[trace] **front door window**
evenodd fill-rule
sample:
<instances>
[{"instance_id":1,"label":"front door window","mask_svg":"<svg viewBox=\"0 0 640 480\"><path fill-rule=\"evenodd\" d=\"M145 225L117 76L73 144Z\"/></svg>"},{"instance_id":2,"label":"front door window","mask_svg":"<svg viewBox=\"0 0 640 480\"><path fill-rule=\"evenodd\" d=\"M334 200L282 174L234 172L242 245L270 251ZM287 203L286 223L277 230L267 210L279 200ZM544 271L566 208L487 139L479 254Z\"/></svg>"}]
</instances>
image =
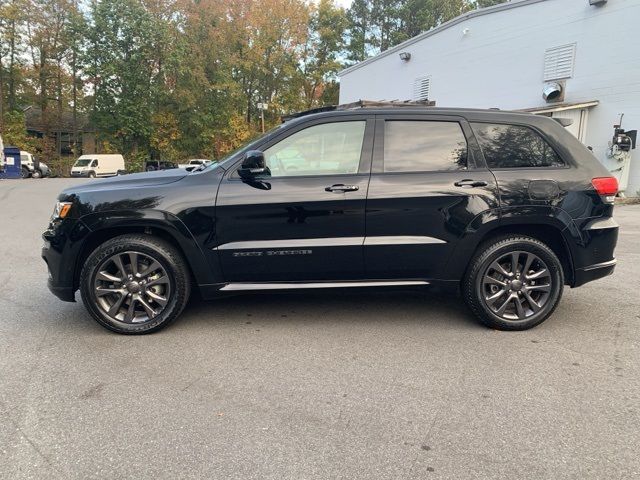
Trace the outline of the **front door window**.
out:
<instances>
[{"instance_id":1,"label":"front door window","mask_svg":"<svg viewBox=\"0 0 640 480\"><path fill-rule=\"evenodd\" d=\"M315 125L295 133L264 151L265 158L272 177L306 176L352 174L357 173L360 160L366 123L365 121L349 121Z\"/></svg>"}]
</instances>

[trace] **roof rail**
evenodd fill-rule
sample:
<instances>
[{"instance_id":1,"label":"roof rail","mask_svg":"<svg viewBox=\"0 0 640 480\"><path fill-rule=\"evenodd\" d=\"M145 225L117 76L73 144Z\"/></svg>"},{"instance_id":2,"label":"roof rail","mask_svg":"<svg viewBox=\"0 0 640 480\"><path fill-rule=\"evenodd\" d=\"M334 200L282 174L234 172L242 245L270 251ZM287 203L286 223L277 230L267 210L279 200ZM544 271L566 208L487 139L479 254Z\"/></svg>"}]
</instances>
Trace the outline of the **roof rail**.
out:
<instances>
[{"instance_id":1,"label":"roof rail","mask_svg":"<svg viewBox=\"0 0 640 480\"><path fill-rule=\"evenodd\" d=\"M293 119L312 114L330 111L341 110L353 110L361 108L373 108L396 107L431 107L435 106L435 101L426 100L416 101L403 101L395 100L389 101L383 100L379 101L365 100L360 100L350 103L337 105L320 107L290 114L281 116L282 122L285 122Z\"/></svg>"}]
</instances>

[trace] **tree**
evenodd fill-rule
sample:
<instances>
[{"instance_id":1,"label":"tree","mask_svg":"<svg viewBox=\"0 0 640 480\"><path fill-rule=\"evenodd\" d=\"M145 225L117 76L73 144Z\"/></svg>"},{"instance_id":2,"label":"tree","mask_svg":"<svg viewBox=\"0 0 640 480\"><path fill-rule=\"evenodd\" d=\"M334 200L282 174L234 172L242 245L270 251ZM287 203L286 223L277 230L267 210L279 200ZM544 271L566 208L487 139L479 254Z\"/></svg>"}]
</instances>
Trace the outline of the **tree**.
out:
<instances>
[{"instance_id":1,"label":"tree","mask_svg":"<svg viewBox=\"0 0 640 480\"><path fill-rule=\"evenodd\" d=\"M332 0L321 0L315 9L313 8L309 17L307 40L301 50L301 58L300 77L302 85L303 101L302 108L308 109L320 105L337 103L336 74L342 67L339 57L344 45L344 34L347 24L347 18L344 10L336 6Z\"/></svg>"}]
</instances>

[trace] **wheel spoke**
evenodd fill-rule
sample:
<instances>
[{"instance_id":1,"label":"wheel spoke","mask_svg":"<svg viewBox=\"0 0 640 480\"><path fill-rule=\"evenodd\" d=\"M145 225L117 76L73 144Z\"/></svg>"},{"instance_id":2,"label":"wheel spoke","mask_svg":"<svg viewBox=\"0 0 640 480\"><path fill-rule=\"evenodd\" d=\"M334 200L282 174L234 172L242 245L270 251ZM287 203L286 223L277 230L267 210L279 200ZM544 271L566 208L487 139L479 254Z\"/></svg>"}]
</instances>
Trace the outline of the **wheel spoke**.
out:
<instances>
[{"instance_id":1,"label":"wheel spoke","mask_svg":"<svg viewBox=\"0 0 640 480\"><path fill-rule=\"evenodd\" d=\"M149 297L157 303L162 306L165 306L169 300L165 297L161 296L150 290L149 289L146 293Z\"/></svg>"},{"instance_id":2,"label":"wheel spoke","mask_svg":"<svg viewBox=\"0 0 640 480\"><path fill-rule=\"evenodd\" d=\"M505 311L510 302L512 301L514 297L511 295L509 295L502 305L497 309L495 313L499 315L502 315Z\"/></svg>"},{"instance_id":3,"label":"wheel spoke","mask_svg":"<svg viewBox=\"0 0 640 480\"><path fill-rule=\"evenodd\" d=\"M504 287L506 286L506 282L501 281L495 278L488 275L484 278L484 283L487 284L493 284L498 285Z\"/></svg>"},{"instance_id":4,"label":"wheel spoke","mask_svg":"<svg viewBox=\"0 0 640 480\"><path fill-rule=\"evenodd\" d=\"M135 304L137 300L135 298L131 297L130 301L129 306L125 315L124 320L127 323L132 323L134 318L135 312Z\"/></svg>"},{"instance_id":5,"label":"wheel spoke","mask_svg":"<svg viewBox=\"0 0 640 480\"><path fill-rule=\"evenodd\" d=\"M532 263L535 259L535 257L533 254L527 253L527 255L524 266L522 272L525 276L527 275Z\"/></svg>"},{"instance_id":6,"label":"wheel spoke","mask_svg":"<svg viewBox=\"0 0 640 480\"><path fill-rule=\"evenodd\" d=\"M518 268L519 252L514 252L512 253L511 254L511 274L514 275L518 273Z\"/></svg>"},{"instance_id":7,"label":"wheel spoke","mask_svg":"<svg viewBox=\"0 0 640 480\"><path fill-rule=\"evenodd\" d=\"M115 301L108 311L108 313L111 317L115 317L118 313L126 297L125 293L121 293L121 294L117 301Z\"/></svg>"},{"instance_id":8,"label":"wheel spoke","mask_svg":"<svg viewBox=\"0 0 640 480\"><path fill-rule=\"evenodd\" d=\"M501 264L496 261L497 262L492 263L490 268L494 269L495 270L502 275L506 277L512 277L511 273L504 269L504 268Z\"/></svg>"},{"instance_id":9,"label":"wheel spoke","mask_svg":"<svg viewBox=\"0 0 640 480\"><path fill-rule=\"evenodd\" d=\"M525 312L520 299L521 298L515 297L514 300L516 307L518 319L522 320L526 317Z\"/></svg>"},{"instance_id":10,"label":"wheel spoke","mask_svg":"<svg viewBox=\"0 0 640 480\"><path fill-rule=\"evenodd\" d=\"M548 271L546 268L542 268L542 269L530 275L527 275L526 278L528 280L536 280L541 278L545 278L550 276Z\"/></svg>"},{"instance_id":11,"label":"wheel spoke","mask_svg":"<svg viewBox=\"0 0 640 480\"><path fill-rule=\"evenodd\" d=\"M523 293L524 296L531 309L533 312L537 312L541 310L541 305L538 304L531 296L528 291L524 290Z\"/></svg>"},{"instance_id":12,"label":"wheel spoke","mask_svg":"<svg viewBox=\"0 0 640 480\"><path fill-rule=\"evenodd\" d=\"M116 266L120 272L121 278L125 278L127 273L123 263L122 260L121 255L117 255L112 258L113 262Z\"/></svg>"},{"instance_id":13,"label":"wheel spoke","mask_svg":"<svg viewBox=\"0 0 640 480\"><path fill-rule=\"evenodd\" d=\"M504 289L503 289L487 297L485 297L487 302L492 305L501 297L508 292Z\"/></svg>"},{"instance_id":14,"label":"wheel spoke","mask_svg":"<svg viewBox=\"0 0 640 480\"><path fill-rule=\"evenodd\" d=\"M96 295L100 297L101 296L103 296L111 294L123 294L123 290L119 288L111 288L97 287L95 290Z\"/></svg>"},{"instance_id":15,"label":"wheel spoke","mask_svg":"<svg viewBox=\"0 0 640 480\"><path fill-rule=\"evenodd\" d=\"M140 272L140 276L143 277L147 277L152 273L161 268L161 267L160 263L154 260L144 271Z\"/></svg>"},{"instance_id":16,"label":"wheel spoke","mask_svg":"<svg viewBox=\"0 0 640 480\"><path fill-rule=\"evenodd\" d=\"M157 285L162 284L168 284L169 280L167 276L166 275L150 281L146 284L147 288Z\"/></svg>"},{"instance_id":17,"label":"wheel spoke","mask_svg":"<svg viewBox=\"0 0 640 480\"><path fill-rule=\"evenodd\" d=\"M147 314L149 319L151 319L156 316L156 312L155 311L144 299L140 298L138 298L138 302L142 305Z\"/></svg>"},{"instance_id":18,"label":"wheel spoke","mask_svg":"<svg viewBox=\"0 0 640 480\"><path fill-rule=\"evenodd\" d=\"M526 288L530 291L534 290L535 291L539 291L548 292L552 289L550 284L544 284L542 285L530 285Z\"/></svg>"},{"instance_id":19,"label":"wheel spoke","mask_svg":"<svg viewBox=\"0 0 640 480\"><path fill-rule=\"evenodd\" d=\"M132 275L137 275L138 273L138 254L134 252L129 252L130 266Z\"/></svg>"},{"instance_id":20,"label":"wheel spoke","mask_svg":"<svg viewBox=\"0 0 640 480\"><path fill-rule=\"evenodd\" d=\"M96 279L112 283L119 283L123 280L122 279L105 271L101 271L96 275Z\"/></svg>"}]
</instances>

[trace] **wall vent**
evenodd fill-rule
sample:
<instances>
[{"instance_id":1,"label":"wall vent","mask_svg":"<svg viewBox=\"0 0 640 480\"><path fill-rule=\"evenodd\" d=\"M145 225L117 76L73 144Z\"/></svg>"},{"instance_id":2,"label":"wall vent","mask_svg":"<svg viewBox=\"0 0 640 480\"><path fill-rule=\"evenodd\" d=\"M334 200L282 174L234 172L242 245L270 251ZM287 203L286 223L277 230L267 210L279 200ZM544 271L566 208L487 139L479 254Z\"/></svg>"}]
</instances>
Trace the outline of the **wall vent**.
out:
<instances>
[{"instance_id":1,"label":"wall vent","mask_svg":"<svg viewBox=\"0 0 640 480\"><path fill-rule=\"evenodd\" d=\"M430 90L431 76L424 75L426 76L417 77L414 81L413 90L413 101L424 101L429 99L430 95Z\"/></svg>"},{"instance_id":2,"label":"wall vent","mask_svg":"<svg viewBox=\"0 0 640 480\"><path fill-rule=\"evenodd\" d=\"M544 81L556 80L570 78L573 76L574 64L575 60L576 43L550 48L545 51L544 64Z\"/></svg>"}]
</instances>

